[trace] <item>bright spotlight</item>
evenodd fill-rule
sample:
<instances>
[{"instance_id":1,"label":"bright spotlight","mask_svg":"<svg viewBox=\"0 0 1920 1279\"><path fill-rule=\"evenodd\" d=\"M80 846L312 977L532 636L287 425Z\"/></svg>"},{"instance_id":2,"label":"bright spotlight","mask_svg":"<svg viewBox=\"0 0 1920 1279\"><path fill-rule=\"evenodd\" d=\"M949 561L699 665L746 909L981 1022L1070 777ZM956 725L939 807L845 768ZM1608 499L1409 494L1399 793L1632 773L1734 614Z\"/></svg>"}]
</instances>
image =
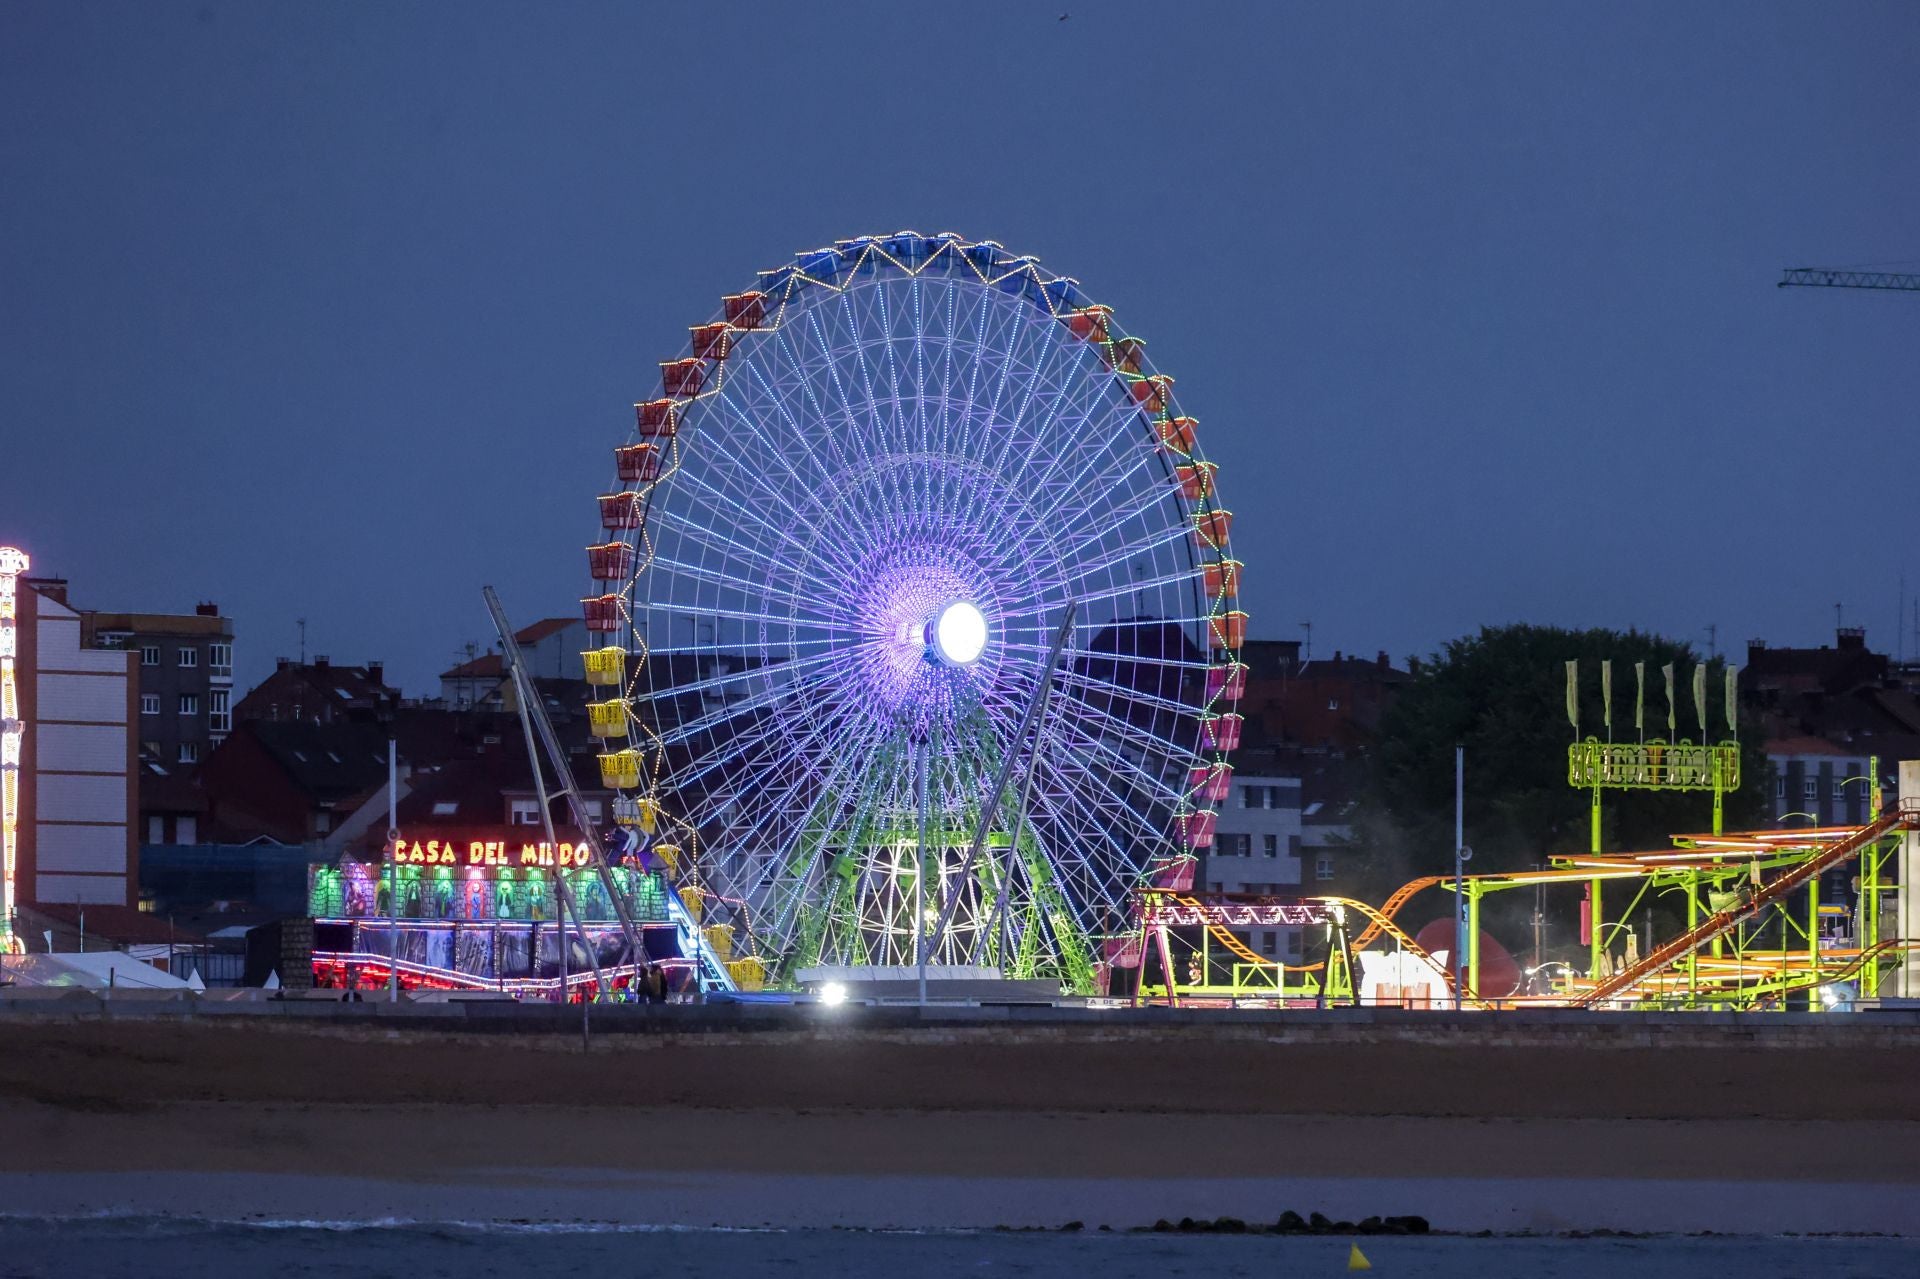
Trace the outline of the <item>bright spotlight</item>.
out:
<instances>
[{"instance_id":1,"label":"bright spotlight","mask_svg":"<svg viewBox=\"0 0 1920 1279\"><path fill-rule=\"evenodd\" d=\"M821 987L819 994L820 1002L828 1006L839 1006L846 1002L848 993L846 988L843 984L836 982L828 982Z\"/></svg>"},{"instance_id":2,"label":"bright spotlight","mask_svg":"<svg viewBox=\"0 0 1920 1279\"><path fill-rule=\"evenodd\" d=\"M932 627L934 645L945 660L954 665L967 665L978 659L987 643L987 625L984 616L974 604L963 600L948 605L939 615Z\"/></svg>"}]
</instances>

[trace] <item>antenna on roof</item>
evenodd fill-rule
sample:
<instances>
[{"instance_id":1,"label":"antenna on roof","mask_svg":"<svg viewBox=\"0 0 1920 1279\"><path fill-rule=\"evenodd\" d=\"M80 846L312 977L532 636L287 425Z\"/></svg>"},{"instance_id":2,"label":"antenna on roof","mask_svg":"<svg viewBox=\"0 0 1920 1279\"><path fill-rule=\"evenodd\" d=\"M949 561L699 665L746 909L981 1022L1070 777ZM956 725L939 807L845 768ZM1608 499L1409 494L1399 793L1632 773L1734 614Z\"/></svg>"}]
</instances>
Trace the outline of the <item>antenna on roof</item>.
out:
<instances>
[{"instance_id":1,"label":"antenna on roof","mask_svg":"<svg viewBox=\"0 0 1920 1279\"><path fill-rule=\"evenodd\" d=\"M306 662L306 633L307 619L302 617L296 619L299 635L299 664L304 666Z\"/></svg>"}]
</instances>

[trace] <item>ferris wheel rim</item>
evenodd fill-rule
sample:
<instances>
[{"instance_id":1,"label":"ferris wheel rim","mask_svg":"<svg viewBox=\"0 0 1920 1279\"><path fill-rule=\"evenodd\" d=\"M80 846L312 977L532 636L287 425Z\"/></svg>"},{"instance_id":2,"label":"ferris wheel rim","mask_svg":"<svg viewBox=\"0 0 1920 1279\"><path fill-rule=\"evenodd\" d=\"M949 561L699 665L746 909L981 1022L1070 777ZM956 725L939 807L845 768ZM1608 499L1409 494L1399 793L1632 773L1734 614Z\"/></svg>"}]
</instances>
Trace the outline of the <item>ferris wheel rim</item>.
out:
<instances>
[{"instance_id":1,"label":"ferris wheel rim","mask_svg":"<svg viewBox=\"0 0 1920 1279\"><path fill-rule=\"evenodd\" d=\"M1021 299L1046 317L1045 336L1049 343L1066 331L1073 336L1061 344L1065 347L1079 341L1082 345L1074 348L1076 358L1085 358L1087 334L1075 333L1076 317L1089 317L1089 326L1097 325L1104 364L1114 383L1099 383L1098 379L1083 379L1080 384L1095 398L1104 396L1105 388L1117 382L1135 399L1107 405L1106 416L1135 426L1137 416L1164 444L1170 439L1178 445L1177 457L1156 447L1136 454L1130 464L1134 468L1158 464L1163 472L1157 479L1199 493L1194 505L1192 529L1182 525L1166 538L1192 548L1186 572L1173 571L1140 586L1114 585L1110 579L1103 602L1130 589L1142 596L1149 587L1163 593L1185 581L1190 586L1203 575L1209 583L1216 577L1231 583L1232 590L1208 590L1196 614L1181 625L1197 621L1204 631L1197 660L1171 661L1164 656L1130 653L1125 661L1205 671L1210 694L1202 707L1175 698L1158 698L1153 710L1193 712L1201 728L1188 756L1194 763L1187 776L1205 770L1210 777L1225 769L1225 733L1206 726L1231 720L1238 733L1232 698L1211 691L1217 669L1245 669L1237 661L1245 614L1237 612L1237 561L1231 558L1230 514L1218 505L1211 463L1207 463L1192 432L1193 419L1180 415L1169 380L1151 367L1138 340L1109 329L1112 311L1087 301L1075 281L1041 272L1036 259L1003 257L1004 251L991 241L969 242L956 236L918 237L906 232L892 237L865 237L796 256L796 263L761 274L762 289L729 297L709 324L695 328L686 354L676 361L663 362L663 392L687 375L689 363L700 364L702 335L733 331L733 321L749 318L755 323L739 330L743 346L759 328L777 335L779 342L790 344L784 322L790 314L805 318L822 350L833 349L821 338L823 319L796 303L809 290L825 289L828 293L815 296L814 307L827 305L819 297L836 296L843 310L848 307L847 296L862 287L877 287L889 270L917 280L941 254L950 259L949 266L954 273L971 270L975 277L967 286L977 291L969 296L983 316L1004 305L994 295ZM738 611L738 616L715 614L712 643L702 645L696 621L691 641L683 648L669 636L666 642L634 631L634 595L643 576L654 568L686 573L690 577L706 574L716 593L742 584L742 579L727 583L728 573L708 566L705 556L733 555L758 567L767 566L772 571L763 547L746 547L736 540L716 536L699 548L699 566L676 560L649 542L661 532L640 522L632 541L636 563L621 591L601 594L591 601L619 600L619 610L628 628L627 646L642 655L642 671L651 656L670 661L677 657L716 655L721 627L727 621L758 626L764 636L769 627L788 629L787 667L777 674L791 682L777 693L774 690L776 675L764 669L717 678L722 684L745 684L757 678L766 687L751 696L765 699L761 705L771 705L779 697L795 698L794 689L802 679L831 708L821 715L839 712L839 692L818 687L828 682L803 662L825 667L831 661L835 637L857 628L844 600L838 615ZM674 429L665 436L668 455L663 466L648 478L644 492L636 492L631 500L638 509L676 477L688 476L682 453L700 443L700 428L708 416L698 407L703 397L714 397L726 386L730 351L722 350L714 364L714 383L697 387L684 399L684 408L673 408L674 396L662 396L670 404L664 411ZM1109 748L1110 740L1091 754L1102 759L1108 772L1103 781L1087 767L1088 787L1084 793L1049 797L1041 805L1056 810L1056 822L1069 826L1075 819L1057 814L1078 809L1085 825L1124 824L1127 800L1109 793L1113 779L1140 765ZM1117 564L1103 561L1075 576L1063 576L1050 583L1051 591L1043 599L1016 600L1015 605L1035 606L1029 615L999 600L992 601L985 612L996 620L1027 617L1040 622L1075 596L1070 587L1103 570L1111 580ZM1197 819L1208 814L1181 778L1182 789L1169 795L1176 823L1173 831L1158 832L1160 839L1189 857L1196 847L1205 847L1200 837L1210 835L1210 822L1203 831ZM916 464L910 455L891 453L867 456L864 469L842 455L839 475L833 478L844 495L858 490L880 471L913 473ZM1062 714L1096 738L1102 733L1124 742L1133 730L1089 698ZM1012 629L975 655L983 662L988 651L998 649L997 657L1023 662L1044 645ZM860 538L851 536L828 546L817 535L803 548L809 553L828 557L820 572L845 572L845 554L859 548ZM671 733L662 733L652 739L659 749L656 767L664 766L670 750L692 741L715 724L702 725L698 716L690 728L684 723ZM763 513L736 505L734 513L774 541L785 537L792 544L791 531L781 531ZM1052 559L1061 565L1073 564L1075 552L1096 545L1103 533L1099 528L1066 546L1055 547ZM1066 683L1079 682L1091 692L1100 688L1109 703L1120 687L1091 676L1083 670L1066 673ZM703 486L711 498L726 500L727 484L737 482L725 476L715 483L710 475L681 479L682 484ZM887 253L886 246L903 240L919 240L922 257L917 263L904 263ZM818 587L822 579L796 575L780 584L790 605L802 599L805 587ZM636 406L637 424L627 447L663 437L646 433L646 414L661 398ZM948 582L943 588L947 594L992 596L991 582ZM879 352L893 359L891 331L875 329L861 353ZM970 413L975 403L969 395L936 397L941 413L957 408ZM841 744L874 749L875 732L843 737ZM1144 615L1127 624L1144 631L1167 625L1168 620ZM866 389L865 408L869 416L879 414L885 396L876 397L870 384ZM849 419L858 415L861 397L843 393L841 406ZM1087 460L1075 477L1076 481L1100 460L1099 449L1087 449ZM728 759L708 760L702 765L707 772L724 772ZM629 726L629 742L638 742L647 735L637 722ZM1223 629L1223 614L1238 616L1240 631ZM743 316L740 299L750 299L745 307L759 306L760 314ZM1153 831L1136 831L1137 842L1150 843L1155 838ZM1029 519L1027 527L1050 527L1048 521ZM804 625L820 632L804 639L799 633ZM865 550L877 553L872 536L867 536ZM1034 379L1028 379L1027 402L1034 394ZM1152 867L1136 866L1143 880ZM1124 357L1115 355L1119 343L1126 344ZM682 780L704 780L689 771ZM1007 717L1003 698L998 719ZM623 691L632 694L640 677ZM766 298L777 297L769 313ZM829 790L837 783L829 779L822 782ZM949 301L958 296L958 289L949 290ZM818 413L817 420L827 422L829 414ZM1026 462L1014 476L1025 476ZM802 369L804 362L796 358L793 367ZM884 308L883 296L872 304ZM1111 660L1120 660L1118 646ZM686 414L682 421L672 420L678 414ZM1098 480L1105 472L1091 472ZM991 715L984 698L981 705ZM798 572L789 565L783 571Z\"/></svg>"}]
</instances>

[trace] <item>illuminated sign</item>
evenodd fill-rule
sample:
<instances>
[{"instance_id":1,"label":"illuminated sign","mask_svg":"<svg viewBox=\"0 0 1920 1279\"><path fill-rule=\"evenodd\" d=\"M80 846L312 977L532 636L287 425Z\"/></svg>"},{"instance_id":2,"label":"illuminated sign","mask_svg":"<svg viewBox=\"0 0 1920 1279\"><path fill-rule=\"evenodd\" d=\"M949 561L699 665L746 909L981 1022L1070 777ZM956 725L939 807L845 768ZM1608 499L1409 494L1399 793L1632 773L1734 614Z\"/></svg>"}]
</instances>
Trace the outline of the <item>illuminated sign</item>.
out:
<instances>
[{"instance_id":1,"label":"illuminated sign","mask_svg":"<svg viewBox=\"0 0 1920 1279\"><path fill-rule=\"evenodd\" d=\"M15 904L19 781L23 733L16 683L16 616L17 578L29 568L29 558L15 547L0 547L0 947L13 952L20 948L13 929Z\"/></svg>"},{"instance_id":2,"label":"illuminated sign","mask_svg":"<svg viewBox=\"0 0 1920 1279\"><path fill-rule=\"evenodd\" d=\"M397 864L456 867L533 867L563 869L584 867L590 864L591 850L585 842L557 842L499 839L443 838L409 839L402 836L387 848L387 856Z\"/></svg>"}]
</instances>

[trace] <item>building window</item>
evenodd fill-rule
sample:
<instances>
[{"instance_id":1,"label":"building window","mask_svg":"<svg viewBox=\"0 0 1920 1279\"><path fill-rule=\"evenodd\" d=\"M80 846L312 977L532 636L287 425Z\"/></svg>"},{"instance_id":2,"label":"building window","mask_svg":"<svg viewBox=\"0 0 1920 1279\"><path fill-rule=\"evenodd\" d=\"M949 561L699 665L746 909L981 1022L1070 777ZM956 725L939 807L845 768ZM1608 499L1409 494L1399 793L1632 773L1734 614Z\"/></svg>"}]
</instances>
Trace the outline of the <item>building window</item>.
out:
<instances>
[{"instance_id":1,"label":"building window","mask_svg":"<svg viewBox=\"0 0 1920 1279\"><path fill-rule=\"evenodd\" d=\"M1330 711L1337 711L1340 706L1339 700L1336 698L1329 699L1327 709Z\"/></svg>"},{"instance_id":2,"label":"building window","mask_svg":"<svg viewBox=\"0 0 1920 1279\"><path fill-rule=\"evenodd\" d=\"M432 807L432 815L442 817L455 815L458 810L458 801L435 801Z\"/></svg>"},{"instance_id":3,"label":"building window","mask_svg":"<svg viewBox=\"0 0 1920 1279\"><path fill-rule=\"evenodd\" d=\"M1293 929L1288 931L1287 942L1287 952L1290 957L1298 958L1302 950L1302 941L1300 929Z\"/></svg>"},{"instance_id":4,"label":"building window","mask_svg":"<svg viewBox=\"0 0 1920 1279\"><path fill-rule=\"evenodd\" d=\"M141 665L146 666L159 666L161 661L161 649L158 644L152 645L142 645L141 650Z\"/></svg>"},{"instance_id":5,"label":"building window","mask_svg":"<svg viewBox=\"0 0 1920 1279\"><path fill-rule=\"evenodd\" d=\"M1316 857L1315 870L1316 878L1322 881L1331 880L1334 876L1334 858L1329 854L1322 853Z\"/></svg>"},{"instance_id":6,"label":"building window","mask_svg":"<svg viewBox=\"0 0 1920 1279\"><path fill-rule=\"evenodd\" d=\"M1275 956L1278 948L1276 932L1269 931L1262 933L1261 948L1263 954L1269 956Z\"/></svg>"},{"instance_id":7,"label":"building window","mask_svg":"<svg viewBox=\"0 0 1920 1279\"><path fill-rule=\"evenodd\" d=\"M536 826L541 824L538 801L534 799L515 799L510 801L509 810L509 824L517 826Z\"/></svg>"},{"instance_id":8,"label":"building window","mask_svg":"<svg viewBox=\"0 0 1920 1279\"><path fill-rule=\"evenodd\" d=\"M1280 809L1285 806L1282 795L1282 788L1275 786L1266 789L1267 807L1271 809Z\"/></svg>"},{"instance_id":9,"label":"building window","mask_svg":"<svg viewBox=\"0 0 1920 1279\"><path fill-rule=\"evenodd\" d=\"M182 764L194 764L198 762L200 757L200 743L188 741L180 744L178 754L178 762Z\"/></svg>"},{"instance_id":10,"label":"building window","mask_svg":"<svg viewBox=\"0 0 1920 1279\"><path fill-rule=\"evenodd\" d=\"M208 648L210 673L215 676L230 676L232 671L232 645L228 643L211 643Z\"/></svg>"},{"instance_id":11,"label":"building window","mask_svg":"<svg viewBox=\"0 0 1920 1279\"><path fill-rule=\"evenodd\" d=\"M1248 786L1242 786L1238 788L1239 794L1239 806L1244 809L1256 808L1255 795L1256 788Z\"/></svg>"},{"instance_id":12,"label":"building window","mask_svg":"<svg viewBox=\"0 0 1920 1279\"><path fill-rule=\"evenodd\" d=\"M603 801L597 798L587 798L582 800L587 816L591 822L598 824L603 820Z\"/></svg>"},{"instance_id":13,"label":"building window","mask_svg":"<svg viewBox=\"0 0 1920 1279\"><path fill-rule=\"evenodd\" d=\"M209 726L212 731L218 733L225 733L231 730L232 720L230 705L230 689L212 689L209 693Z\"/></svg>"},{"instance_id":14,"label":"building window","mask_svg":"<svg viewBox=\"0 0 1920 1279\"><path fill-rule=\"evenodd\" d=\"M1278 856L1278 834L1269 833L1263 836L1264 856L1271 858Z\"/></svg>"},{"instance_id":15,"label":"building window","mask_svg":"<svg viewBox=\"0 0 1920 1279\"><path fill-rule=\"evenodd\" d=\"M181 694L179 698L178 707L179 714L187 716L197 715L199 711L199 699L197 694Z\"/></svg>"},{"instance_id":16,"label":"building window","mask_svg":"<svg viewBox=\"0 0 1920 1279\"><path fill-rule=\"evenodd\" d=\"M181 646L178 650L178 664L180 668L193 668L198 666L198 650L191 646Z\"/></svg>"},{"instance_id":17,"label":"building window","mask_svg":"<svg viewBox=\"0 0 1920 1279\"><path fill-rule=\"evenodd\" d=\"M141 695L141 712L143 716L156 716L161 713L160 696L156 693L146 693Z\"/></svg>"},{"instance_id":18,"label":"building window","mask_svg":"<svg viewBox=\"0 0 1920 1279\"><path fill-rule=\"evenodd\" d=\"M1776 799L1784 799L1786 795L1786 780L1784 776L1776 775L1775 779L1774 792Z\"/></svg>"},{"instance_id":19,"label":"building window","mask_svg":"<svg viewBox=\"0 0 1920 1279\"><path fill-rule=\"evenodd\" d=\"M1803 789L1803 796L1808 799L1814 799L1818 797L1819 788L1817 779L1811 779L1804 780Z\"/></svg>"}]
</instances>

